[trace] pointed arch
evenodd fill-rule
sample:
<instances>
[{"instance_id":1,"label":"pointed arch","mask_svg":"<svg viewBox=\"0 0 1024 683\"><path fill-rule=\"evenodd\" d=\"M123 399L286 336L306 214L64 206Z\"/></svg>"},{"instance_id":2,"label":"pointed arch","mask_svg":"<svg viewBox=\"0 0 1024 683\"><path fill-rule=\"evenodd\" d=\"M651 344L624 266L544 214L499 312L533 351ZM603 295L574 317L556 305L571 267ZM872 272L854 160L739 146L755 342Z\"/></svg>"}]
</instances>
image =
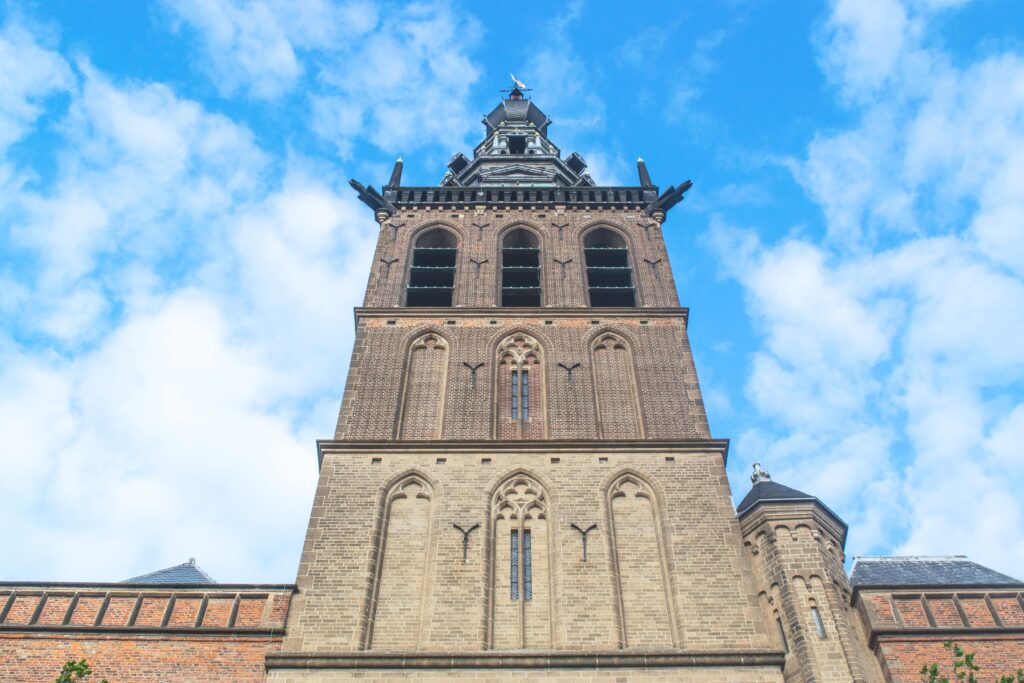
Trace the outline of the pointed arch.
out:
<instances>
[{"instance_id":1,"label":"pointed arch","mask_svg":"<svg viewBox=\"0 0 1024 683\"><path fill-rule=\"evenodd\" d=\"M657 494L646 478L635 471L628 470L619 474L611 481L606 490L612 570L616 586L621 647L628 648L680 647L680 641L667 547L668 539Z\"/></svg>"},{"instance_id":2,"label":"pointed arch","mask_svg":"<svg viewBox=\"0 0 1024 683\"><path fill-rule=\"evenodd\" d=\"M593 307L635 307L639 305L635 280L634 252L627 235L621 230L602 223L580 232L580 238L586 271L586 282L589 305Z\"/></svg>"},{"instance_id":3,"label":"pointed arch","mask_svg":"<svg viewBox=\"0 0 1024 683\"><path fill-rule=\"evenodd\" d=\"M437 439L441 437L447 382L449 343L444 337L432 330L412 340L409 346L404 372L401 403L397 423L397 439Z\"/></svg>"},{"instance_id":4,"label":"pointed arch","mask_svg":"<svg viewBox=\"0 0 1024 683\"><path fill-rule=\"evenodd\" d=\"M440 223L424 227L413 234L410 239L409 267L407 271L405 305L411 307L450 307L454 305L454 296L459 246L462 238L459 232L450 226Z\"/></svg>"},{"instance_id":5,"label":"pointed arch","mask_svg":"<svg viewBox=\"0 0 1024 683\"><path fill-rule=\"evenodd\" d=\"M591 367L594 387L598 437L606 439L644 439L644 429L637 385L635 366L631 346L623 336L611 331L605 331L595 336L590 343Z\"/></svg>"},{"instance_id":6,"label":"pointed arch","mask_svg":"<svg viewBox=\"0 0 1024 683\"><path fill-rule=\"evenodd\" d=\"M495 389L494 396L494 436L499 439L542 439L547 437L547 427L546 364L543 347L533 335L523 332L514 332L504 337L496 346L494 368Z\"/></svg>"},{"instance_id":7,"label":"pointed arch","mask_svg":"<svg viewBox=\"0 0 1024 683\"><path fill-rule=\"evenodd\" d=\"M555 646L556 622L555 615L554 570L557 565L556 556L555 526L552 522L551 503L546 487L535 477L525 471L517 470L504 478L491 494L489 502L488 536L489 540L488 585L485 633L486 647L493 649L551 648Z\"/></svg>"},{"instance_id":8,"label":"pointed arch","mask_svg":"<svg viewBox=\"0 0 1024 683\"><path fill-rule=\"evenodd\" d=\"M435 488L426 476L420 472L410 471L398 477L387 487L381 500L373 555L371 559L371 575L361 627L363 649L389 650L416 649L422 644L428 619L423 615L429 603L428 594L432 570L429 559L434 542ZM379 600L383 594L387 600Z\"/></svg>"},{"instance_id":9,"label":"pointed arch","mask_svg":"<svg viewBox=\"0 0 1024 683\"><path fill-rule=\"evenodd\" d=\"M498 289L499 305L505 307L539 307L543 305L543 255L544 251L542 234L534 228L518 223L504 227L498 234L498 260L500 264Z\"/></svg>"}]
</instances>

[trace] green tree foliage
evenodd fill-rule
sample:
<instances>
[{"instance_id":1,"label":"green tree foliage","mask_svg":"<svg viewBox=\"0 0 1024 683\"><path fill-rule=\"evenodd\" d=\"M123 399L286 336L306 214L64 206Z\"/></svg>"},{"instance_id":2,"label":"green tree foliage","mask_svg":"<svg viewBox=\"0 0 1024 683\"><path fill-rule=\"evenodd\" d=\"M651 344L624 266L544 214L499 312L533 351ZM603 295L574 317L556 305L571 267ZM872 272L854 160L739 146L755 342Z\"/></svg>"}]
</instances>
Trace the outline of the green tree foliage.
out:
<instances>
[{"instance_id":1,"label":"green tree foliage","mask_svg":"<svg viewBox=\"0 0 1024 683\"><path fill-rule=\"evenodd\" d=\"M953 679L940 675L939 665L935 663L923 666L920 672L923 678L924 683L981 683L975 673L980 672L980 668L975 662L975 654L968 652L951 640L943 643L944 647L951 652L951 664L953 672ZM1024 683L1024 669L1018 669L1015 675L1009 674L1001 676L995 683Z\"/></svg>"},{"instance_id":2,"label":"green tree foliage","mask_svg":"<svg viewBox=\"0 0 1024 683\"><path fill-rule=\"evenodd\" d=\"M62 668L60 673L56 679L55 683L76 683L83 681L93 673L87 661L84 658L79 661L72 660L65 663ZM102 679L99 683L109 683L106 679Z\"/></svg>"}]
</instances>

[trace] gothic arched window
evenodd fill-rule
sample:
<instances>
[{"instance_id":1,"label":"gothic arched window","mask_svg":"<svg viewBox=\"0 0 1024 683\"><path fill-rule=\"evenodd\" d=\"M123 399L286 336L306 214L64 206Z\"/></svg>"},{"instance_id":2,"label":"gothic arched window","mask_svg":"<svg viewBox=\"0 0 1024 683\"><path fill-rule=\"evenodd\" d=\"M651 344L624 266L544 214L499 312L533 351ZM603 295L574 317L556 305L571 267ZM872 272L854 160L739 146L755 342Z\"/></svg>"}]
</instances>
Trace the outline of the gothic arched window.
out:
<instances>
[{"instance_id":1,"label":"gothic arched window","mask_svg":"<svg viewBox=\"0 0 1024 683\"><path fill-rule=\"evenodd\" d=\"M449 231L441 228L435 228L420 234L415 241L407 286L406 305L413 307L448 307L452 306L458 248L456 236Z\"/></svg>"},{"instance_id":2,"label":"gothic arched window","mask_svg":"<svg viewBox=\"0 0 1024 683\"><path fill-rule=\"evenodd\" d=\"M630 439L643 437L633 361L629 347L624 339L612 333L605 333L596 338L591 346L598 422L598 433L600 438L611 439Z\"/></svg>"},{"instance_id":3,"label":"gothic arched window","mask_svg":"<svg viewBox=\"0 0 1024 683\"><path fill-rule=\"evenodd\" d=\"M676 647L676 633L668 568L657 502L651 487L641 478L627 472L617 479L609 489L609 502L614 565L621 609L620 626L623 647L632 648Z\"/></svg>"},{"instance_id":4,"label":"gothic arched window","mask_svg":"<svg viewBox=\"0 0 1024 683\"><path fill-rule=\"evenodd\" d=\"M530 231L522 228L516 228L505 234L502 241L501 258L501 305L508 307L539 307L541 303L541 281L539 241L536 235Z\"/></svg>"},{"instance_id":5,"label":"gothic arched window","mask_svg":"<svg viewBox=\"0 0 1024 683\"><path fill-rule=\"evenodd\" d=\"M422 644L421 614L427 599L424 592L429 583L427 577L433 513L433 491L429 483L418 475L410 474L391 486L384 499L384 509L380 519L376 549L374 578L365 613L369 622L364 632L364 648L386 650L415 649Z\"/></svg>"},{"instance_id":6,"label":"gothic arched window","mask_svg":"<svg viewBox=\"0 0 1024 683\"><path fill-rule=\"evenodd\" d=\"M448 360L448 343L437 334L429 333L414 340L410 346L404 380L402 400L397 436L401 439L440 439L445 396Z\"/></svg>"},{"instance_id":7,"label":"gothic arched window","mask_svg":"<svg viewBox=\"0 0 1024 683\"><path fill-rule=\"evenodd\" d=\"M509 336L499 345L497 354L496 437L508 439L540 439L545 437L544 376L541 347L537 341L528 335L518 333Z\"/></svg>"},{"instance_id":8,"label":"gothic arched window","mask_svg":"<svg viewBox=\"0 0 1024 683\"><path fill-rule=\"evenodd\" d=\"M634 287L628 247L623 237L615 231L605 228L596 228L584 236L584 252L590 305L594 307L632 307L636 305Z\"/></svg>"},{"instance_id":9,"label":"gothic arched window","mask_svg":"<svg viewBox=\"0 0 1024 683\"><path fill-rule=\"evenodd\" d=\"M493 565L491 646L500 649L538 648L551 647L552 638L550 581L548 503L544 489L528 475L518 474L505 481L497 490L492 501L492 551Z\"/></svg>"}]
</instances>

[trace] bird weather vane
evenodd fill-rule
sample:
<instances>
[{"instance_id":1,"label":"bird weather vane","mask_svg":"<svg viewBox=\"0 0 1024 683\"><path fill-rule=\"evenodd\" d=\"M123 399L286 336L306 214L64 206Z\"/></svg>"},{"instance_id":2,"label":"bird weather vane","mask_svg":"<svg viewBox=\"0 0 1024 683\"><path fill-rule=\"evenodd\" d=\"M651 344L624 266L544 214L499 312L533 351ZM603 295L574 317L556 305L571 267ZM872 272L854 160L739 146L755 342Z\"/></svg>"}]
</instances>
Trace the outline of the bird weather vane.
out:
<instances>
[{"instance_id":1,"label":"bird weather vane","mask_svg":"<svg viewBox=\"0 0 1024 683\"><path fill-rule=\"evenodd\" d=\"M511 92L514 90L520 91L520 93L525 92L529 92L531 89L527 87L524 83L517 78L514 74L510 73L510 77L513 83L513 88L503 90L500 92Z\"/></svg>"}]
</instances>

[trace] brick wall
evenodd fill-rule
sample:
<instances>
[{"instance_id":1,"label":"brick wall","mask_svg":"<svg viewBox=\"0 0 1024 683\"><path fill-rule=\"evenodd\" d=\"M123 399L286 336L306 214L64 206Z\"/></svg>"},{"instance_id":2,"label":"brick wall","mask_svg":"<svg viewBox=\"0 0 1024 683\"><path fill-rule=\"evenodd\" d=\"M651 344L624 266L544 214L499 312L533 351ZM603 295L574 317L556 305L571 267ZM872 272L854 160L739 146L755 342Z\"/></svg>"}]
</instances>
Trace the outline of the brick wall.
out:
<instances>
[{"instance_id":1,"label":"brick wall","mask_svg":"<svg viewBox=\"0 0 1024 683\"><path fill-rule=\"evenodd\" d=\"M959 588L933 588L926 591L908 589L898 590L873 589L859 592L855 598L866 627L865 638L872 646L889 682L901 683L919 680L922 665L936 663L942 666L944 675L950 675L950 654L941 644L947 640L954 640L968 651L976 653L976 661L982 668L981 680L995 680L1000 676L1024 667L1024 594L1012 589Z\"/></svg>"},{"instance_id":2,"label":"brick wall","mask_svg":"<svg viewBox=\"0 0 1024 683\"><path fill-rule=\"evenodd\" d=\"M611 332L629 346L634 377L605 383L601 400L607 411L619 404L611 431L621 436L627 429L629 404L638 406L644 439L708 438L709 431L687 336L685 312L592 312L550 311L539 319L519 317L508 309L492 312L454 312L443 318L426 317L414 308L389 311L361 311L357 319L356 342L335 438L351 440L394 439L403 396L410 345L431 330L448 344L446 371L437 373L432 400L443 401L440 438L460 440L510 438L513 434L501 428L496 416L509 414L497 401L507 401L511 389L506 377L498 391L499 343L520 331L540 343L541 376L531 375L531 419L544 417L545 430L533 429L531 438L568 439L600 439L591 340ZM569 366L579 363L569 382L568 371L558 363ZM469 367L479 365L474 386ZM405 433L421 435L431 430L418 428Z\"/></svg>"},{"instance_id":3,"label":"brick wall","mask_svg":"<svg viewBox=\"0 0 1024 683\"><path fill-rule=\"evenodd\" d=\"M106 678L112 683L143 682L179 683L263 681L265 655L280 648L292 591L291 587L189 587L80 584L28 585L5 584L0 591L0 679L3 683L53 681L66 661L86 658L96 673L95 679Z\"/></svg>"},{"instance_id":4,"label":"brick wall","mask_svg":"<svg viewBox=\"0 0 1024 683\"><path fill-rule=\"evenodd\" d=\"M457 235L459 243L453 306L457 308L496 307L500 305L500 244L505 232L518 226L531 227L541 240L542 307L586 307L588 303L582 236L596 226L612 227L621 233L629 246L638 305L646 308L671 307L679 304L660 225L638 210L596 209L582 212L551 209L536 210L519 208L505 210L486 209L449 211L425 209L401 212L382 224L364 303L365 307L384 308L404 305L404 291L415 239L423 231L440 225ZM481 231L476 225L487 225ZM560 232L556 225L565 225Z\"/></svg>"}]
</instances>

